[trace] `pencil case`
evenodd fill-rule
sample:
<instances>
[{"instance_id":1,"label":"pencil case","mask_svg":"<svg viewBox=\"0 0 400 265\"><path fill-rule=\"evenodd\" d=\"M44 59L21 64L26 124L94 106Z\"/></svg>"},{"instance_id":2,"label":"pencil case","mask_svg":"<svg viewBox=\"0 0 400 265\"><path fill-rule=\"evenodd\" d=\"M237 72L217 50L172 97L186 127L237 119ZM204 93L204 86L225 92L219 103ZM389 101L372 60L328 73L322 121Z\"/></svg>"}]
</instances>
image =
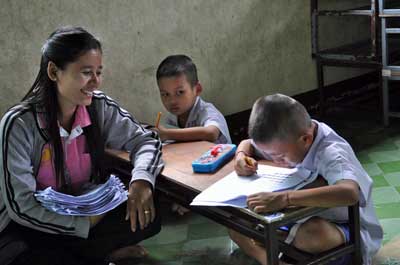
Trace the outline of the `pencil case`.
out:
<instances>
[{"instance_id":1,"label":"pencil case","mask_svg":"<svg viewBox=\"0 0 400 265\"><path fill-rule=\"evenodd\" d=\"M230 160L234 156L236 149L236 145L232 144L217 144L211 148L203 154L197 159L192 162L192 167L194 172L201 173L210 173L216 171L220 167Z\"/></svg>"}]
</instances>

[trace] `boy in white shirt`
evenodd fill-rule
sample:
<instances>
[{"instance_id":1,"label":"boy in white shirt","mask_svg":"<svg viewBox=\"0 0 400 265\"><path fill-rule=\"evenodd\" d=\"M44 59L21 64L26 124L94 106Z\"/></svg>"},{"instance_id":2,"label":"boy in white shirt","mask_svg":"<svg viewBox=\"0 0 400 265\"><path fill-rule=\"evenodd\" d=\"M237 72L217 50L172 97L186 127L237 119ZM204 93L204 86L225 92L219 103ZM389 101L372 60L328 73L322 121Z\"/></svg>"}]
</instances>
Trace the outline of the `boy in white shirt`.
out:
<instances>
[{"instance_id":1,"label":"boy in white shirt","mask_svg":"<svg viewBox=\"0 0 400 265\"><path fill-rule=\"evenodd\" d=\"M242 141L237 150L235 158L235 171L242 176L251 175L257 170L257 162L253 157L270 160L281 166L303 168L312 172L315 177L322 176L322 180L318 178L319 183L312 188L278 192L267 192L250 195L247 199L247 204L250 209L258 213L276 211L291 206L311 206L332 208L319 215L313 217L302 223L293 224L288 232L286 242L292 244L298 249L311 253L319 253L349 242L349 232L347 210L347 206L359 202L360 208L361 245L363 264L370 265L373 256L380 248L383 232L375 213L371 195L372 181L359 162L349 144L325 124L311 119L304 106L292 98L281 94L275 94L258 99L253 107L249 122L249 135L251 139ZM250 239L234 231L230 231L232 239L249 255L257 259L261 264L266 265L266 253L264 248ZM345 256L328 264L348 265L351 260L349 256Z\"/></svg>"},{"instance_id":2,"label":"boy in white shirt","mask_svg":"<svg viewBox=\"0 0 400 265\"><path fill-rule=\"evenodd\" d=\"M162 102L164 107L170 112L166 119L166 124L176 128L167 128L161 125L156 125L155 131L157 130L161 139L162 140L189 141L198 141L203 140L216 143L216 144L231 143L231 140L228 127L224 117L216 108L213 104L203 101L200 96L202 90L202 86L198 79L196 66L188 56L184 55L171 55L164 59L158 67L156 76ZM182 215L189 210L177 204L173 204L171 209Z\"/></svg>"},{"instance_id":3,"label":"boy in white shirt","mask_svg":"<svg viewBox=\"0 0 400 265\"><path fill-rule=\"evenodd\" d=\"M162 140L191 141L195 141L204 140L216 143L231 143L231 140L227 124L223 115L217 110L213 104L203 101L200 97L202 90L202 86L198 80L196 67L192 60L186 55L171 55L164 59L158 67L156 76L161 98L163 104L170 114L166 120L167 125L171 125L178 128L166 128L160 125L157 129Z\"/></svg>"}]
</instances>

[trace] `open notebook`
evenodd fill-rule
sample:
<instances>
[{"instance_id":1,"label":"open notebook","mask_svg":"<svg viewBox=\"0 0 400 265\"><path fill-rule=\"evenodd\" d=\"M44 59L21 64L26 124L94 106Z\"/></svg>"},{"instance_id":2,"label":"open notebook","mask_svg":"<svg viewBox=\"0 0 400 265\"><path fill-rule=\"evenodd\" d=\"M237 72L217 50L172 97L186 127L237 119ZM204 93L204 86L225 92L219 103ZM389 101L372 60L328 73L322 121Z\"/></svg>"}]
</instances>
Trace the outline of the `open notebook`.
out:
<instances>
[{"instance_id":1,"label":"open notebook","mask_svg":"<svg viewBox=\"0 0 400 265\"><path fill-rule=\"evenodd\" d=\"M265 165L259 165L258 170L256 175L248 176L238 176L234 171L208 188L195 197L191 205L196 206L232 206L245 208L247 196L259 192L266 192L279 191L293 189L299 189L312 182L313 181L311 172L305 169L276 167Z\"/></svg>"}]
</instances>

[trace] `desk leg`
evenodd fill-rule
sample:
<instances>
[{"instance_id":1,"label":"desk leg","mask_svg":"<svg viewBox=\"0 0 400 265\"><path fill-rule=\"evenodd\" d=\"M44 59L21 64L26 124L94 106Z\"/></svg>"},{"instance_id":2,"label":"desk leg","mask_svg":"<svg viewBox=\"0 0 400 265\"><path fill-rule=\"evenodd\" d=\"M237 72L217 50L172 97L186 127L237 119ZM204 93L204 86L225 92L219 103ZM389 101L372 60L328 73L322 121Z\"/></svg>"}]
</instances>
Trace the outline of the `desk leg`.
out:
<instances>
[{"instance_id":1,"label":"desk leg","mask_svg":"<svg viewBox=\"0 0 400 265\"><path fill-rule=\"evenodd\" d=\"M267 264L270 265L279 265L279 256L278 258L279 252L279 244L278 244L276 228L271 225L267 225L264 231L265 231L265 242L266 250Z\"/></svg>"},{"instance_id":2,"label":"desk leg","mask_svg":"<svg viewBox=\"0 0 400 265\"><path fill-rule=\"evenodd\" d=\"M360 236L360 222L359 209L359 205L358 203L356 204L348 207L349 221L350 236L350 240L354 245L354 251L352 257L352 264L355 265L361 265L362 263L361 251Z\"/></svg>"}]
</instances>

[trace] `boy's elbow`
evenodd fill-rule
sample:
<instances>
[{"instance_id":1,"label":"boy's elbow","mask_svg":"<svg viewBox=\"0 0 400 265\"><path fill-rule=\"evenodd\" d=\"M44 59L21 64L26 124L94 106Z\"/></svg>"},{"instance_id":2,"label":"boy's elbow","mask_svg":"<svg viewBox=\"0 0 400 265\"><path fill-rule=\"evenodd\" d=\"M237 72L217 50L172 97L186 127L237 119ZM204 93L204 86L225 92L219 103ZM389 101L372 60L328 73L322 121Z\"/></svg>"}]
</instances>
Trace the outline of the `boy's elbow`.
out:
<instances>
[{"instance_id":1,"label":"boy's elbow","mask_svg":"<svg viewBox=\"0 0 400 265\"><path fill-rule=\"evenodd\" d=\"M210 142L216 142L218 139L219 134L210 134L209 139Z\"/></svg>"},{"instance_id":2,"label":"boy's elbow","mask_svg":"<svg viewBox=\"0 0 400 265\"><path fill-rule=\"evenodd\" d=\"M353 205L357 203L358 203L359 199L359 194L360 192L358 184L352 181L352 183L349 183L348 188L348 195L349 205Z\"/></svg>"},{"instance_id":3,"label":"boy's elbow","mask_svg":"<svg viewBox=\"0 0 400 265\"><path fill-rule=\"evenodd\" d=\"M340 186L340 190L336 191L338 192L336 196L337 196L338 200L342 202L344 207L344 205L352 205L356 204L359 200L359 187L358 183L352 180L342 180L337 184Z\"/></svg>"},{"instance_id":4,"label":"boy's elbow","mask_svg":"<svg viewBox=\"0 0 400 265\"><path fill-rule=\"evenodd\" d=\"M354 205L354 204L358 203L359 199L359 191L358 189L354 191L353 189L350 193L350 197L349 199L350 201L350 205Z\"/></svg>"},{"instance_id":5,"label":"boy's elbow","mask_svg":"<svg viewBox=\"0 0 400 265\"><path fill-rule=\"evenodd\" d=\"M206 137L207 141L214 142L216 142L218 139L220 134L220 130L217 127L213 126L209 126L211 127L207 130Z\"/></svg>"},{"instance_id":6,"label":"boy's elbow","mask_svg":"<svg viewBox=\"0 0 400 265\"><path fill-rule=\"evenodd\" d=\"M214 143L217 141L218 137L215 137L215 136L211 134L207 134L206 136L201 139L202 140L203 140Z\"/></svg>"}]
</instances>

